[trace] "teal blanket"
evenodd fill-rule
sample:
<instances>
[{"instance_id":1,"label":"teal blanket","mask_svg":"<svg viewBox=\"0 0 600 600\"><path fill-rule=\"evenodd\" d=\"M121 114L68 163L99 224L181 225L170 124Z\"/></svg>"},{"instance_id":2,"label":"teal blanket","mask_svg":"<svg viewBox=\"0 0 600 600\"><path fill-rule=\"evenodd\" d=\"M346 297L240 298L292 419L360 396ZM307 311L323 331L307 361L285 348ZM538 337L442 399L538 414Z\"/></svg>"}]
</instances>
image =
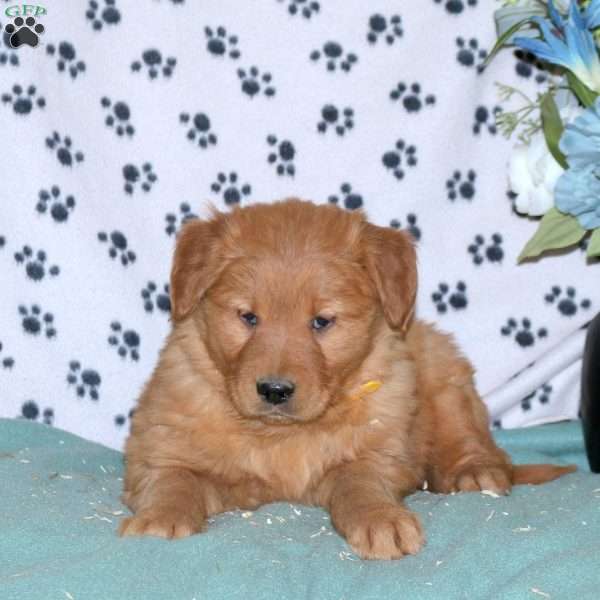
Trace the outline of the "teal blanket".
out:
<instances>
[{"instance_id":1,"label":"teal blanket","mask_svg":"<svg viewBox=\"0 0 600 600\"><path fill-rule=\"evenodd\" d=\"M0 599L5 600L270 600L315 599L319 600L520 599L558 599L597 600L600 596L600 477L592 475L586 466L579 423L569 423L496 433L496 440L519 462L576 462L582 470L547 485L517 487L509 498L473 493L444 496L421 492L409 498L408 504L421 515L428 543L419 555L392 562L361 562L335 532L325 511L286 503L268 505L257 511L227 513L212 520L206 533L175 542L149 538L118 538L115 533L119 520L128 512L119 500L122 472L122 454L53 428L21 420L0 420Z\"/></svg>"}]
</instances>

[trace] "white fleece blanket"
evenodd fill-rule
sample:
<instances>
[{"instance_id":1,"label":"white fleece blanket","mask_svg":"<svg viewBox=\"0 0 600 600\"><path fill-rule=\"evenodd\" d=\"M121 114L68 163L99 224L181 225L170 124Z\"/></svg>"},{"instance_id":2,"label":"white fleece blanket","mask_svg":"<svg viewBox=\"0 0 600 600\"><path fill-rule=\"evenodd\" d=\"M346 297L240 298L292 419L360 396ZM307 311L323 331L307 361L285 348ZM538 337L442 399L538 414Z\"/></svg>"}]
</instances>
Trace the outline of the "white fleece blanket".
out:
<instances>
[{"instance_id":1,"label":"white fleece blanket","mask_svg":"<svg viewBox=\"0 0 600 600\"><path fill-rule=\"evenodd\" d=\"M36 418L119 449L127 432L130 410L153 367L169 326L167 282L175 235L185 217L205 214L207 200L222 208L294 195L320 202L335 202L349 210L364 209L375 224L410 228L418 242L420 278L418 314L453 334L477 368L477 382L497 426L511 427L577 414L583 326L599 308L598 264L587 265L582 250L517 267L516 256L537 225L514 214L507 193L506 164L512 145L495 132L493 112L498 103L494 82L515 83L534 94L542 85L507 50L483 73L478 67L494 41L493 0L417 0L409 1L289 0L169 0L98 0L45 2L46 14L34 17L44 28L38 45L10 49L6 35L0 47L0 353L0 416ZM14 3L1 2L1 28L14 21L4 13Z\"/></svg>"}]
</instances>

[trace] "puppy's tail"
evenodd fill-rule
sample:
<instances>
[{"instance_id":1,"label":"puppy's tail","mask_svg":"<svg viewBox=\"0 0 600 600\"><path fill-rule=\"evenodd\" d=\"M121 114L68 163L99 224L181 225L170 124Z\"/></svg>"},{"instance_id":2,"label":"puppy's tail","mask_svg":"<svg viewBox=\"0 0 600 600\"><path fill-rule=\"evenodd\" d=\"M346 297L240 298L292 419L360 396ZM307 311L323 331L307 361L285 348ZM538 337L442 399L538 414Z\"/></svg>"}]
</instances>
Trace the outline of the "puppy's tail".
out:
<instances>
[{"instance_id":1,"label":"puppy's tail","mask_svg":"<svg viewBox=\"0 0 600 600\"><path fill-rule=\"evenodd\" d=\"M576 471L577 469L576 465L571 465L563 466L548 464L528 464L524 465L512 465L512 481L513 485L528 484L540 484L554 480L566 474Z\"/></svg>"}]
</instances>

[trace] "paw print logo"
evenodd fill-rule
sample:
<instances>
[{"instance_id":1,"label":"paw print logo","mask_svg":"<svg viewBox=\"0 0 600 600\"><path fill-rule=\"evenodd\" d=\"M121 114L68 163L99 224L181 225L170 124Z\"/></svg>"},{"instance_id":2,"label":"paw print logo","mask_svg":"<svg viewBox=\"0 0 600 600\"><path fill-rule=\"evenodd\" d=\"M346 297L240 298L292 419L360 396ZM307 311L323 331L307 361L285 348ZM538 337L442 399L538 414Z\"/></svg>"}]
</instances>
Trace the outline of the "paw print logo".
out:
<instances>
[{"instance_id":1,"label":"paw print logo","mask_svg":"<svg viewBox=\"0 0 600 600\"><path fill-rule=\"evenodd\" d=\"M312 16L320 11L320 5L318 1L296 0L278 0L278 2L287 2L288 13L292 16L300 15L309 20Z\"/></svg>"},{"instance_id":2,"label":"paw print logo","mask_svg":"<svg viewBox=\"0 0 600 600\"><path fill-rule=\"evenodd\" d=\"M498 106L493 107L490 111L486 106L481 105L476 108L474 116L473 132L476 136L486 129L491 135L495 135L497 133L496 118L498 114L502 112L502 108Z\"/></svg>"},{"instance_id":3,"label":"paw print logo","mask_svg":"<svg viewBox=\"0 0 600 600\"><path fill-rule=\"evenodd\" d=\"M460 170L455 170L451 178L446 181L447 196L449 200L454 201L459 197L466 200L472 200L476 191L475 187L476 175L475 170L469 170L465 178Z\"/></svg>"},{"instance_id":4,"label":"paw print logo","mask_svg":"<svg viewBox=\"0 0 600 600\"><path fill-rule=\"evenodd\" d=\"M141 294L145 311L149 313L153 312L155 308L164 313L169 314L171 310L171 306L168 283L163 285L162 291L158 290L157 286L153 281L149 281L146 286L142 289Z\"/></svg>"},{"instance_id":5,"label":"paw print logo","mask_svg":"<svg viewBox=\"0 0 600 600\"><path fill-rule=\"evenodd\" d=\"M134 409L131 409L126 417L124 414L119 414L114 417L114 423L117 428L122 428L126 423L128 419L131 420L135 411ZM174 0L174 3L178 2L182 2L182 0Z\"/></svg>"},{"instance_id":6,"label":"paw print logo","mask_svg":"<svg viewBox=\"0 0 600 600\"><path fill-rule=\"evenodd\" d=\"M30 16L25 19L19 16L10 23L5 26L4 31L8 36L8 42L12 48L17 48L23 45L28 45L35 48L39 42L39 36L43 34L45 30L44 26L40 23L36 22L35 18Z\"/></svg>"},{"instance_id":7,"label":"paw print logo","mask_svg":"<svg viewBox=\"0 0 600 600\"><path fill-rule=\"evenodd\" d=\"M101 378L98 372L92 369L82 369L79 361L74 360L69 362L69 370L67 376L67 383L74 386L78 397L83 398L88 396L96 402L99 398L99 393L98 389L101 383Z\"/></svg>"},{"instance_id":8,"label":"paw print logo","mask_svg":"<svg viewBox=\"0 0 600 600\"><path fill-rule=\"evenodd\" d=\"M3 27L0 21L0 66L8 65L15 66L15 67L19 65L19 60L17 52L9 50L10 46L8 39L8 34L3 32Z\"/></svg>"},{"instance_id":9,"label":"paw print logo","mask_svg":"<svg viewBox=\"0 0 600 600\"><path fill-rule=\"evenodd\" d=\"M417 153L415 145L406 145L405 140L399 139L396 143L394 149L387 152L382 156L382 162L385 168L392 172L397 179L400 180L404 178L405 175L404 166L413 167L417 165Z\"/></svg>"},{"instance_id":10,"label":"paw print logo","mask_svg":"<svg viewBox=\"0 0 600 600\"><path fill-rule=\"evenodd\" d=\"M14 113L23 115L31 113L35 105L42 110L46 104L45 98L37 95L37 91L35 86L31 85L25 90L19 85L17 84L12 87L12 93L6 93L1 96L2 103L11 105L13 109Z\"/></svg>"},{"instance_id":11,"label":"paw print logo","mask_svg":"<svg viewBox=\"0 0 600 600\"><path fill-rule=\"evenodd\" d=\"M88 9L86 12L86 18L90 23L95 31L100 31L104 25L115 25L119 23L121 19L121 15L118 9L117 9L115 0L103 0L103 3L99 0L89 0Z\"/></svg>"},{"instance_id":12,"label":"paw print logo","mask_svg":"<svg viewBox=\"0 0 600 600\"><path fill-rule=\"evenodd\" d=\"M205 149L210 145L216 145L217 141L217 137L211 130L211 123L209 117L204 113L196 113L192 120L191 126L188 130L187 134L187 138L192 141L197 143L201 148ZM179 118L182 124L187 125L190 121L190 115L187 113L181 113Z\"/></svg>"},{"instance_id":13,"label":"paw print logo","mask_svg":"<svg viewBox=\"0 0 600 600\"><path fill-rule=\"evenodd\" d=\"M186 222L192 219L198 218L198 216L191 211L191 206L187 203L181 203L179 207L179 214L167 213L165 217L166 226L165 231L169 236L175 235Z\"/></svg>"},{"instance_id":14,"label":"paw print logo","mask_svg":"<svg viewBox=\"0 0 600 600\"><path fill-rule=\"evenodd\" d=\"M482 73L485 68L483 64L487 56L487 51L479 47L479 43L476 38L472 38L467 41L461 37L456 37L456 45L458 49L456 57L459 64L469 68L475 66L478 74Z\"/></svg>"},{"instance_id":15,"label":"paw print logo","mask_svg":"<svg viewBox=\"0 0 600 600\"><path fill-rule=\"evenodd\" d=\"M71 43L65 41L59 42L58 49L52 44L48 44L46 48L47 55L54 57L57 53L57 68L59 72L68 72L72 79L76 79L79 74L85 72L86 68L85 62L76 58L76 51L74 47Z\"/></svg>"},{"instance_id":16,"label":"paw print logo","mask_svg":"<svg viewBox=\"0 0 600 600\"><path fill-rule=\"evenodd\" d=\"M544 64L538 60L533 54L518 49L513 52L517 60L515 64L515 70L518 76L528 79L532 77L535 71L535 75L534 79L536 83L543 84L548 81L548 77L546 73Z\"/></svg>"},{"instance_id":17,"label":"paw print logo","mask_svg":"<svg viewBox=\"0 0 600 600\"><path fill-rule=\"evenodd\" d=\"M46 145L50 150L55 151L58 161L64 166L70 167L77 163L84 161L84 154L80 151L74 151L72 148L72 139L68 136L62 138L58 132L54 131L52 136L46 138Z\"/></svg>"},{"instance_id":18,"label":"paw print logo","mask_svg":"<svg viewBox=\"0 0 600 600\"><path fill-rule=\"evenodd\" d=\"M541 339L547 337L547 329L543 327L538 329L537 332L533 330L532 324L530 318L522 318L520 324L513 318L509 318L504 326L500 329L502 336L512 337L517 344L523 348L531 346L535 344L536 339Z\"/></svg>"},{"instance_id":19,"label":"paw print logo","mask_svg":"<svg viewBox=\"0 0 600 600\"><path fill-rule=\"evenodd\" d=\"M281 176L287 175L293 177L295 173L294 159L296 154L295 148L291 141L287 140L279 141L275 135L269 135L267 138L267 143L273 150L268 154L267 159L268 163L275 166L277 174Z\"/></svg>"},{"instance_id":20,"label":"paw print logo","mask_svg":"<svg viewBox=\"0 0 600 600\"><path fill-rule=\"evenodd\" d=\"M327 104L321 109L321 120L317 125L317 130L321 133L325 133L330 128L334 130L339 136L343 136L348 131L354 127L354 112L352 108L346 107L342 109L338 109L335 105Z\"/></svg>"},{"instance_id":21,"label":"paw print logo","mask_svg":"<svg viewBox=\"0 0 600 600\"><path fill-rule=\"evenodd\" d=\"M224 26L218 26L215 31L209 27L205 27L205 35L207 42L206 48L214 57L227 56L234 60L240 59L241 53L237 47L238 43L238 37L235 35L230 35L229 36Z\"/></svg>"},{"instance_id":22,"label":"paw print logo","mask_svg":"<svg viewBox=\"0 0 600 600\"><path fill-rule=\"evenodd\" d=\"M340 185L340 195L332 195L328 197L328 203L339 205L341 202L347 210L352 210L360 209L363 205L363 196L353 191L351 184L345 182Z\"/></svg>"},{"instance_id":23,"label":"paw print logo","mask_svg":"<svg viewBox=\"0 0 600 600\"><path fill-rule=\"evenodd\" d=\"M265 96L270 97L274 96L277 90L271 85L272 79L272 75L267 72L263 73L262 75L256 66L253 66L247 71L243 69L237 69L238 76L241 81L241 88L243 92L251 98L258 94L262 91Z\"/></svg>"},{"instance_id":24,"label":"paw print logo","mask_svg":"<svg viewBox=\"0 0 600 600\"><path fill-rule=\"evenodd\" d=\"M119 257L122 265L125 267L135 262L136 260L136 255L132 250L128 248L128 242L124 234L119 231L112 231L109 236L106 232L100 232L97 234L98 240L102 243L108 243L109 245L108 253L111 259L115 259Z\"/></svg>"},{"instance_id":25,"label":"paw print logo","mask_svg":"<svg viewBox=\"0 0 600 600\"><path fill-rule=\"evenodd\" d=\"M540 404L545 405L550 402L551 396L553 389L551 384L545 383L539 388L530 393L521 400L521 407L523 411L527 411L531 410L532 406L532 401L537 399Z\"/></svg>"},{"instance_id":26,"label":"paw print logo","mask_svg":"<svg viewBox=\"0 0 600 600\"><path fill-rule=\"evenodd\" d=\"M330 41L324 44L321 50L314 50L310 55L310 59L314 62L318 62L322 57L326 65L327 70L331 72L338 70L349 72L354 64L358 61L357 55L351 52L344 54L344 49L338 42Z\"/></svg>"},{"instance_id":27,"label":"paw print logo","mask_svg":"<svg viewBox=\"0 0 600 600\"><path fill-rule=\"evenodd\" d=\"M18 311L22 318L22 327L25 333L36 336L42 333L49 339L56 337L57 332L54 326L54 317L51 313L43 312L39 305L35 304L29 307L22 305L18 306Z\"/></svg>"},{"instance_id":28,"label":"paw print logo","mask_svg":"<svg viewBox=\"0 0 600 600\"><path fill-rule=\"evenodd\" d=\"M219 172L216 179L211 186L211 190L216 193L221 195L226 205L231 206L239 204L242 198L251 195L251 188L250 184L240 184L238 181L238 176L236 172L230 172L227 176L224 172Z\"/></svg>"},{"instance_id":29,"label":"paw print logo","mask_svg":"<svg viewBox=\"0 0 600 600\"><path fill-rule=\"evenodd\" d=\"M390 17L389 20L384 16L380 14L374 14L369 19L368 26L367 39L370 44L375 45L380 38L384 40L388 45L392 45L395 41L403 36L402 21L400 15L397 14Z\"/></svg>"},{"instance_id":30,"label":"paw print logo","mask_svg":"<svg viewBox=\"0 0 600 600\"><path fill-rule=\"evenodd\" d=\"M74 209L75 205L75 200L73 196L69 195L63 198L59 186L52 186L50 190L40 190L38 197L38 201L36 205L36 211L41 214L46 214L48 211L48 207L50 207L50 216L58 223L66 222L70 214Z\"/></svg>"},{"instance_id":31,"label":"paw print logo","mask_svg":"<svg viewBox=\"0 0 600 600\"><path fill-rule=\"evenodd\" d=\"M34 251L31 247L26 245L21 251L14 254L15 261L19 264L24 266L27 277L33 281L42 281L46 275L46 262L47 258L46 253L42 250ZM58 275L60 271L59 266L53 265L48 268L48 274L53 277Z\"/></svg>"},{"instance_id":32,"label":"paw print logo","mask_svg":"<svg viewBox=\"0 0 600 600\"><path fill-rule=\"evenodd\" d=\"M146 162L139 168L132 164L127 164L123 167L122 171L124 179L125 179L124 190L127 194L133 194L138 184L144 192L149 192L151 189L153 184L157 181L157 177L153 170L152 163Z\"/></svg>"},{"instance_id":33,"label":"paw print logo","mask_svg":"<svg viewBox=\"0 0 600 600\"><path fill-rule=\"evenodd\" d=\"M2 367L5 369L9 370L13 368L15 363L15 361L13 357L7 356L3 356L2 359ZM0 343L0 353L4 352L3 351L3 345L1 341Z\"/></svg>"},{"instance_id":34,"label":"paw print logo","mask_svg":"<svg viewBox=\"0 0 600 600\"><path fill-rule=\"evenodd\" d=\"M141 340L139 334L133 330L124 330L120 322L115 321L110 324L111 333L108 338L109 345L115 347L119 356L123 358L129 358L134 361L139 361L139 351Z\"/></svg>"},{"instance_id":35,"label":"paw print logo","mask_svg":"<svg viewBox=\"0 0 600 600\"><path fill-rule=\"evenodd\" d=\"M468 301L466 294L466 285L463 281L459 281L456 285L454 291L450 292L449 285L443 282L439 284L437 290L431 294L431 298L439 314L447 313L448 305L457 311L467 307Z\"/></svg>"},{"instance_id":36,"label":"paw print logo","mask_svg":"<svg viewBox=\"0 0 600 600\"><path fill-rule=\"evenodd\" d=\"M477 0L433 0L437 4L443 4L447 12L454 15L458 15L462 13L466 6L473 7L477 5Z\"/></svg>"},{"instance_id":37,"label":"paw print logo","mask_svg":"<svg viewBox=\"0 0 600 600\"><path fill-rule=\"evenodd\" d=\"M395 88L390 93L391 100L396 101L401 101L406 111L410 113L413 112L418 112L422 109L424 105L429 106L433 106L436 100L434 95L430 94L427 95L423 98L420 84L416 83L411 84L409 88L404 82L399 82Z\"/></svg>"},{"instance_id":38,"label":"paw print logo","mask_svg":"<svg viewBox=\"0 0 600 600\"><path fill-rule=\"evenodd\" d=\"M588 299L584 299L578 302L576 289L569 286L563 290L560 286L556 285L551 288L549 293L544 296L545 301L549 304L555 305L560 314L564 316L575 316L580 308L586 310L590 308L592 302Z\"/></svg>"},{"instance_id":39,"label":"paw print logo","mask_svg":"<svg viewBox=\"0 0 600 600\"><path fill-rule=\"evenodd\" d=\"M406 229L412 236L416 242L420 241L422 234L417 222L418 220L417 216L413 213L409 213L406 217ZM390 222L390 226L394 229L402 229L402 223L398 219L394 219Z\"/></svg>"},{"instance_id":40,"label":"paw print logo","mask_svg":"<svg viewBox=\"0 0 600 600\"><path fill-rule=\"evenodd\" d=\"M40 415L40 409L35 401L29 400L24 402L21 408L21 417L33 421L37 421ZM42 415L42 420L44 424L52 426L54 419L54 412L52 408L44 408Z\"/></svg>"},{"instance_id":41,"label":"paw print logo","mask_svg":"<svg viewBox=\"0 0 600 600\"><path fill-rule=\"evenodd\" d=\"M124 101L119 101L113 104L111 100L107 97L103 97L101 100L101 106L109 113L105 119L105 124L110 128L114 128L117 135L122 137L125 133L129 137L134 136L135 130L129 121L131 114L129 106Z\"/></svg>"},{"instance_id":42,"label":"paw print logo","mask_svg":"<svg viewBox=\"0 0 600 600\"><path fill-rule=\"evenodd\" d=\"M475 265L481 265L486 260L492 263L500 263L504 257L504 251L502 246L503 242L502 236L498 233L494 233L491 237L491 243L486 245L485 237L480 234L476 235L473 243L469 245L467 249L468 253L472 255L472 260Z\"/></svg>"},{"instance_id":43,"label":"paw print logo","mask_svg":"<svg viewBox=\"0 0 600 600\"><path fill-rule=\"evenodd\" d=\"M131 65L131 70L134 72L140 72L144 67L150 80L151 79L156 79L160 73L166 78L168 78L172 76L176 63L176 59L173 57L168 57L163 60L163 56L159 50L153 48L145 50L142 54L142 60L136 60Z\"/></svg>"}]
</instances>

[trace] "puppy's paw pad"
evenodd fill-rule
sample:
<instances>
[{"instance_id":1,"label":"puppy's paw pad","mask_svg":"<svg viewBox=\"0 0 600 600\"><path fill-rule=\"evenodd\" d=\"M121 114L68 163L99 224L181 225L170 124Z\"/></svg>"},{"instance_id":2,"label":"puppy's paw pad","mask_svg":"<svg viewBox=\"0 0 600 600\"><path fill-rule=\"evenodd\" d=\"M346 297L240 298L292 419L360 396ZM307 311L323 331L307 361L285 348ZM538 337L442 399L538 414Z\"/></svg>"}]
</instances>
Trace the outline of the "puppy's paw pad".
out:
<instances>
[{"instance_id":1,"label":"puppy's paw pad","mask_svg":"<svg viewBox=\"0 0 600 600\"><path fill-rule=\"evenodd\" d=\"M394 506L387 507L383 506L369 511L365 514L360 514L360 521L348 529L347 536L348 542L356 553L363 559L397 559L410 554L417 554L424 545L424 537L420 523L416 515L404 509Z\"/></svg>"},{"instance_id":2,"label":"puppy's paw pad","mask_svg":"<svg viewBox=\"0 0 600 600\"><path fill-rule=\"evenodd\" d=\"M197 521L191 516L174 512L153 514L143 512L131 517L124 519L121 523L119 529L119 535L123 537L130 536L149 536L160 537L168 539L177 539L187 537L199 532L202 528L202 523Z\"/></svg>"},{"instance_id":3,"label":"puppy's paw pad","mask_svg":"<svg viewBox=\"0 0 600 600\"><path fill-rule=\"evenodd\" d=\"M505 495L509 493L511 489L510 467L504 465L496 466L492 466L470 465L459 471L455 478L453 489L458 492L489 491Z\"/></svg>"}]
</instances>

